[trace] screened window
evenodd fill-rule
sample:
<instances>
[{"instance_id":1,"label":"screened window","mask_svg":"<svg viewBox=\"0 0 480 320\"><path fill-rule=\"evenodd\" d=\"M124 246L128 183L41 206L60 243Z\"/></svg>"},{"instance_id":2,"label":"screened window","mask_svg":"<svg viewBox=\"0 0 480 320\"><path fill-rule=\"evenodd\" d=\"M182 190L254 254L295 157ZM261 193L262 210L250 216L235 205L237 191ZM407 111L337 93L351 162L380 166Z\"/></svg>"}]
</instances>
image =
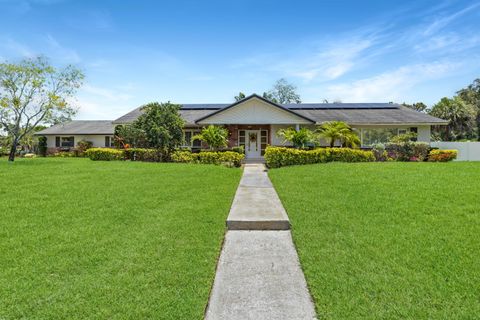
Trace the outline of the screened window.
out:
<instances>
[{"instance_id":1,"label":"screened window","mask_svg":"<svg viewBox=\"0 0 480 320\"><path fill-rule=\"evenodd\" d=\"M70 137L61 137L60 146L63 147L74 147L74 137L72 136Z\"/></svg>"},{"instance_id":2,"label":"screened window","mask_svg":"<svg viewBox=\"0 0 480 320\"><path fill-rule=\"evenodd\" d=\"M261 130L261 155L263 156L265 152L265 150L267 146L268 140L268 131L266 130Z\"/></svg>"},{"instance_id":3,"label":"screened window","mask_svg":"<svg viewBox=\"0 0 480 320\"><path fill-rule=\"evenodd\" d=\"M110 136L105 136L105 147L114 147L114 137Z\"/></svg>"},{"instance_id":4,"label":"screened window","mask_svg":"<svg viewBox=\"0 0 480 320\"><path fill-rule=\"evenodd\" d=\"M409 132L409 129L401 128L361 128L361 138L362 146L370 147L371 146L378 143L386 143L394 136L401 134L405 134Z\"/></svg>"},{"instance_id":5,"label":"screened window","mask_svg":"<svg viewBox=\"0 0 480 320\"><path fill-rule=\"evenodd\" d=\"M196 140L192 141L192 137L198 134L200 134L200 131L198 130L184 130L184 147L189 147L193 149L200 149L201 147L201 142L200 140Z\"/></svg>"},{"instance_id":6,"label":"screened window","mask_svg":"<svg viewBox=\"0 0 480 320\"><path fill-rule=\"evenodd\" d=\"M246 134L245 130L239 130L238 133L239 134L238 139L238 144L239 146L243 146L245 149L245 140L246 142L245 134Z\"/></svg>"}]
</instances>

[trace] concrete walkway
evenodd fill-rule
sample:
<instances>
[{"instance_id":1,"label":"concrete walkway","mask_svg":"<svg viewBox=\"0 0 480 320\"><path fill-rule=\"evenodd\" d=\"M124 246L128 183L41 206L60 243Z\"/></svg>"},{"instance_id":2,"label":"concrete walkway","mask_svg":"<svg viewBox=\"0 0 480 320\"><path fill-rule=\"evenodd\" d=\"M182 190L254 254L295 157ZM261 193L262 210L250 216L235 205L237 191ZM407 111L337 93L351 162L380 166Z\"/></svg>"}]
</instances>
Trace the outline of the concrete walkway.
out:
<instances>
[{"instance_id":1,"label":"concrete walkway","mask_svg":"<svg viewBox=\"0 0 480 320\"><path fill-rule=\"evenodd\" d=\"M206 315L207 320L227 319L231 320L250 319L315 319L314 308L290 233L288 217L267 175L263 164L253 165L246 166L227 221L228 231L227 231Z\"/></svg>"},{"instance_id":2,"label":"concrete walkway","mask_svg":"<svg viewBox=\"0 0 480 320\"><path fill-rule=\"evenodd\" d=\"M227 221L227 226L229 230L288 230L290 227L289 219L268 176L264 164L246 164L244 167L244 172L235 196Z\"/></svg>"}]
</instances>

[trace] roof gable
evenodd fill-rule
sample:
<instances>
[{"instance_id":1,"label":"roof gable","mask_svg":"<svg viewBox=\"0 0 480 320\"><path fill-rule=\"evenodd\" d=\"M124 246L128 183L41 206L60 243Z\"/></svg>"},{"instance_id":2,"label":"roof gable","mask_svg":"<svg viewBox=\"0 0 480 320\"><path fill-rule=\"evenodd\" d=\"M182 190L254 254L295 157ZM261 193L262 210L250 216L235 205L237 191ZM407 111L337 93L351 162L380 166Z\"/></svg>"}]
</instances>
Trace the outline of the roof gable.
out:
<instances>
[{"instance_id":1,"label":"roof gable","mask_svg":"<svg viewBox=\"0 0 480 320\"><path fill-rule=\"evenodd\" d=\"M255 94L216 111L197 120L196 123L201 124L229 124L233 123L238 124L297 124L310 124L315 123L315 121L305 116L263 98Z\"/></svg>"}]
</instances>

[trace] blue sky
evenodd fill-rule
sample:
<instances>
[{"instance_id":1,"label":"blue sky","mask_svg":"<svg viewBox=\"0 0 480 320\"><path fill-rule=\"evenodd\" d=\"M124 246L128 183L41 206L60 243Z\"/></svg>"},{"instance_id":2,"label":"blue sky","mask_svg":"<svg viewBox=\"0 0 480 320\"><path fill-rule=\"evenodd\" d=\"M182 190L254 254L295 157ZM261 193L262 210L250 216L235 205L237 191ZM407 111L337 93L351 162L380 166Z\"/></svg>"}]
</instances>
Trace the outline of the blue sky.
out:
<instances>
[{"instance_id":1,"label":"blue sky","mask_svg":"<svg viewBox=\"0 0 480 320\"><path fill-rule=\"evenodd\" d=\"M222 1L132 1L0 0L0 61L17 61L23 58L43 54L59 67L71 63L85 71L86 81L77 98L76 105L80 108L76 119L114 119L142 104L153 101L170 101L179 103L230 102L240 90L248 94L268 90L275 80L283 77L296 85L304 102L320 102L326 99L347 102L424 102L431 105L444 96L450 96L480 76L480 1L252 1L248 0Z\"/></svg>"}]
</instances>

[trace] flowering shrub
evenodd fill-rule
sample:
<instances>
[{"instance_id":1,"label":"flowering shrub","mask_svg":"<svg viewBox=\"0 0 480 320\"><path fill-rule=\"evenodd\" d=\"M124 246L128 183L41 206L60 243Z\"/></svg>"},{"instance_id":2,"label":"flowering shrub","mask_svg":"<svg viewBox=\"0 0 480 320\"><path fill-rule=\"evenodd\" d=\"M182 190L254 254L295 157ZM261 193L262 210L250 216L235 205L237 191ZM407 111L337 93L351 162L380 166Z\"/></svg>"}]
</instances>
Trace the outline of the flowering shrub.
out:
<instances>
[{"instance_id":1,"label":"flowering shrub","mask_svg":"<svg viewBox=\"0 0 480 320\"><path fill-rule=\"evenodd\" d=\"M435 162L446 162L451 161L457 158L458 151L456 150L445 150L433 149L435 150L431 150L428 156L428 161Z\"/></svg>"},{"instance_id":2,"label":"flowering shrub","mask_svg":"<svg viewBox=\"0 0 480 320\"><path fill-rule=\"evenodd\" d=\"M304 150L281 147L267 147L265 153L265 159L268 167L275 168L292 165L310 164L317 163L323 163L335 161L344 162L369 162L376 160L372 151L366 151L357 149L345 148L319 148L312 150Z\"/></svg>"},{"instance_id":3,"label":"flowering shrub","mask_svg":"<svg viewBox=\"0 0 480 320\"><path fill-rule=\"evenodd\" d=\"M427 158L430 147L427 143L419 142L398 142L396 143L389 143L385 145L385 150L389 158L398 161L423 161Z\"/></svg>"}]
</instances>

